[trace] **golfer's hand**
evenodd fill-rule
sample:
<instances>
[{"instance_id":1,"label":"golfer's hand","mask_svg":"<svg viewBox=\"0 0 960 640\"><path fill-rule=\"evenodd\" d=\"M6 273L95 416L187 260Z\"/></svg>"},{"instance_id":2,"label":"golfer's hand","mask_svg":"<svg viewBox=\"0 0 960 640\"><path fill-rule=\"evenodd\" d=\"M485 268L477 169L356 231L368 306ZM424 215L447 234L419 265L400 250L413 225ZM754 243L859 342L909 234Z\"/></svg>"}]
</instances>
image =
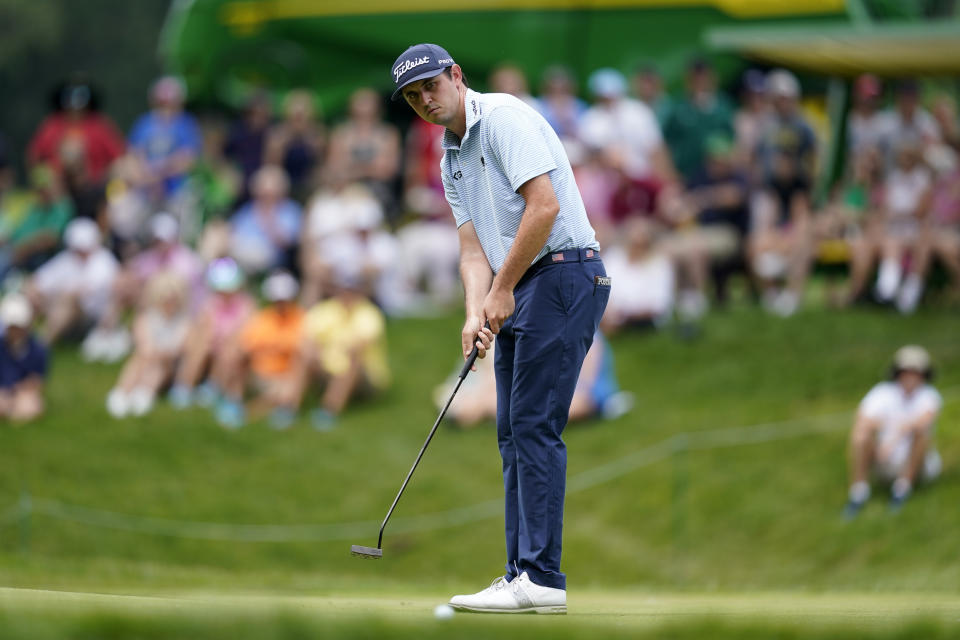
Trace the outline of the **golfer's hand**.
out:
<instances>
[{"instance_id":1,"label":"golfer's hand","mask_svg":"<svg viewBox=\"0 0 960 640\"><path fill-rule=\"evenodd\" d=\"M463 328L462 335L462 346L464 359L468 358L475 345L478 351L478 358L484 358L487 350L490 349L493 339L493 333L489 328L483 327L483 319L475 316L473 317L468 317ZM477 367L472 367L471 370L475 371Z\"/></svg>"},{"instance_id":2,"label":"golfer's hand","mask_svg":"<svg viewBox=\"0 0 960 640\"><path fill-rule=\"evenodd\" d=\"M515 306L515 300L512 290L505 290L494 287L490 290L483 304L483 312L486 320L489 324L493 334L497 334L500 330L507 319L514 312Z\"/></svg>"}]
</instances>

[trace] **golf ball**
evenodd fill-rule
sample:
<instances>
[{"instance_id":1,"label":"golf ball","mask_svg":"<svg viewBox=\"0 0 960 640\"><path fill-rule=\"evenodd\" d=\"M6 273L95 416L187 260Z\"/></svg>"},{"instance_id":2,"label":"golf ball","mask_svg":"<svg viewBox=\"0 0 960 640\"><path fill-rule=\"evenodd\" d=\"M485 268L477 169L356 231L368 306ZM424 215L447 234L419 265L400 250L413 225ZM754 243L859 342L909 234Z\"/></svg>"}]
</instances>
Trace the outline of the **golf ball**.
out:
<instances>
[{"instance_id":1,"label":"golf ball","mask_svg":"<svg viewBox=\"0 0 960 640\"><path fill-rule=\"evenodd\" d=\"M434 615L436 619L444 620L452 618L454 615L454 609L450 606L446 604L442 604L434 607Z\"/></svg>"}]
</instances>

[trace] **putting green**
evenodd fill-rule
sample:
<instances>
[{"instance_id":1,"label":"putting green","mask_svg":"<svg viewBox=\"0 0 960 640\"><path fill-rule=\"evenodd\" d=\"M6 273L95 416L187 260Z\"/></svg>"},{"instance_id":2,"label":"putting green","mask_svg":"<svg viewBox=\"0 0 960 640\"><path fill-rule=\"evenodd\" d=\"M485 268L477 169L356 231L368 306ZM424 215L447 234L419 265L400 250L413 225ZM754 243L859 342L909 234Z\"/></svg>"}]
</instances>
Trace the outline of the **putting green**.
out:
<instances>
[{"instance_id":1,"label":"putting green","mask_svg":"<svg viewBox=\"0 0 960 640\"><path fill-rule=\"evenodd\" d=\"M459 613L450 621L434 620L433 607L445 600L445 594L370 594L366 596L317 596L186 592L127 595L0 588L0 637L129 637L163 638L202 634L208 637L301 637L305 634L326 637L481 637L513 630L534 638L627 637L737 637L866 637L871 638L950 637L960 633L960 603L955 596L941 593L705 594L571 593L568 616L489 616Z\"/></svg>"}]
</instances>

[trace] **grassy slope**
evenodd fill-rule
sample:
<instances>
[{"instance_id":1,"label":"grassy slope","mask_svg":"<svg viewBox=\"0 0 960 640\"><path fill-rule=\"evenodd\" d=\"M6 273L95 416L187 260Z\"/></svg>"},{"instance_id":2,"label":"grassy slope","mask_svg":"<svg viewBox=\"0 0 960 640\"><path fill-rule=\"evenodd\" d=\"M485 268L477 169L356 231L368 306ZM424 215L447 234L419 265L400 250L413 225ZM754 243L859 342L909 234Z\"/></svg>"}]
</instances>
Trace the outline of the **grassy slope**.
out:
<instances>
[{"instance_id":1,"label":"grassy slope","mask_svg":"<svg viewBox=\"0 0 960 640\"><path fill-rule=\"evenodd\" d=\"M492 429L439 433L396 514L398 531L387 530L384 561L360 562L347 555L349 543L374 544L377 526L435 416L430 392L454 364L459 318L448 318L398 321L391 325L391 358L397 382L387 396L350 412L336 431L322 435L303 425L279 434L258 423L236 433L223 432L202 409L179 413L163 406L145 419L117 422L106 416L101 404L116 369L83 365L70 353L61 353L56 363L48 418L25 429L0 429L0 513L26 490L35 496L124 513L194 521L237 523L316 523L370 521L369 533L343 540L287 543L213 542L108 530L35 515L28 527L0 526L0 585L147 592L168 588L265 589L330 594L413 587L433 591L474 587L494 576L502 560L501 528L497 515L459 526L421 533L400 533L403 518L496 499L500 495L499 461ZM948 473L934 489L920 492L896 518L886 513L882 494L853 524L838 518L844 495L845 416L826 419L833 431L786 440L688 453L641 468L567 497L564 563L574 589L705 590L956 590L960 575L952 533L959 526L957 466L960 461L960 402L947 405L938 435ZM837 314L812 311L781 322L746 308L713 315L700 341L681 343L670 335L622 336L614 341L622 384L636 393L639 407L616 422L573 426L567 431L571 477L685 431L697 431L851 411L866 389L879 378L894 348L908 341L924 343L937 355L941 387L960 396L960 344L955 313L933 309L908 319L866 309Z\"/></svg>"}]
</instances>

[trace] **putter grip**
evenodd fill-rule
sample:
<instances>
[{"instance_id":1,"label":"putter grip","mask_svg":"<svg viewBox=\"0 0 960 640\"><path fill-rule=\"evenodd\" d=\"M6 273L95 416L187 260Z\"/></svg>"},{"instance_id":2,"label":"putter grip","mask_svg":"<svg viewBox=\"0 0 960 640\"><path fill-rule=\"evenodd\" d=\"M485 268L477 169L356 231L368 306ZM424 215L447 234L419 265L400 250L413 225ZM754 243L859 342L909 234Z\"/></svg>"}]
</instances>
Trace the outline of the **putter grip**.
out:
<instances>
[{"instance_id":1,"label":"putter grip","mask_svg":"<svg viewBox=\"0 0 960 640\"><path fill-rule=\"evenodd\" d=\"M459 376L461 380L465 378L473 366L478 356L478 347L475 345L467 358ZM489 322L484 324L484 328L489 328Z\"/></svg>"}]
</instances>

